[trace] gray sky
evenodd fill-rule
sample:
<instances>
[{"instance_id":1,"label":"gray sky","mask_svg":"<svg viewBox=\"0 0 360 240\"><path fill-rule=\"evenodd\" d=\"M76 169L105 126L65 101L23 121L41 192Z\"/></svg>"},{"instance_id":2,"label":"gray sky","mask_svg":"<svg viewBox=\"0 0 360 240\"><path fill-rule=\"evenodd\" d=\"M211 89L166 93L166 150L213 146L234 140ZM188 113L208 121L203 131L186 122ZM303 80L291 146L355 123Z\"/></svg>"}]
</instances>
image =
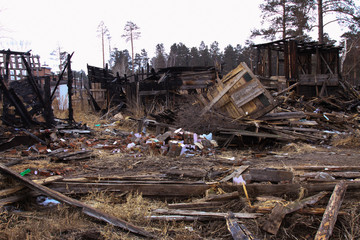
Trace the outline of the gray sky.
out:
<instances>
[{"instance_id":1,"label":"gray sky","mask_svg":"<svg viewBox=\"0 0 360 240\"><path fill-rule=\"evenodd\" d=\"M102 20L109 30L112 38L110 42L111 49L115 47L121 50L126 49L130 50L130 44L120 37L124 32L124 27L127 21L132 21L140 27L141 38L135 41L135 52L140 53L141 49L145 48L151 58L154 54L156 44L163 43L167 53L172 44L182 42L188 47L198 47L203 40L208 47L214 41L218 41L222 51L228 44L235 46L239 44L243 45L249 37L251 29L260 27L260 15L259 4L264 1L258 0L185 0L178 1L164 0L105 0L99 1L80 0L0 0L0 24L1 28L0 35L0 49L7 49L25 51L32 49L32 53L40 55L42 64L53 66L58 63L50 59L50 53L59 46L68 53L75 52L72 61L72 69L77 70L82 69L86 71L86 64L102 67L101 39L97 35L97 27ZM108 41L106 41L106 60L109 60L109 48ZM329 33L333 39L339 35ZM339 31L337 26L333 26L334 31ZM59 70L54 66L54 71Z\"/></svg>"}]
</instances>

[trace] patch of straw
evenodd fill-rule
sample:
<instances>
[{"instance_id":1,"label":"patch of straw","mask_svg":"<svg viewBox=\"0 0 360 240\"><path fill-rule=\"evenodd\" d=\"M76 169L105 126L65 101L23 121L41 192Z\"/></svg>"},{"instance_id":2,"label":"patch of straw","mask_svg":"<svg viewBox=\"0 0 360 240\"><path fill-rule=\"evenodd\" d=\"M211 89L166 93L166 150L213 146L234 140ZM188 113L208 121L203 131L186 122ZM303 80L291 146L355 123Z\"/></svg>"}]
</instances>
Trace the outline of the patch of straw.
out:
<instances>
[{"instance_id":1,"label":"patch of straw","mask_svg":"<svg viewBox=\"0 0 360 240\"><path fill-rule=\"evenodd\" d=\"M281 149L282 152L293 153L307 153L312 152L317 149L319 148L306 143L290 143L286 145Z\"/></svg>"}]
</instances>

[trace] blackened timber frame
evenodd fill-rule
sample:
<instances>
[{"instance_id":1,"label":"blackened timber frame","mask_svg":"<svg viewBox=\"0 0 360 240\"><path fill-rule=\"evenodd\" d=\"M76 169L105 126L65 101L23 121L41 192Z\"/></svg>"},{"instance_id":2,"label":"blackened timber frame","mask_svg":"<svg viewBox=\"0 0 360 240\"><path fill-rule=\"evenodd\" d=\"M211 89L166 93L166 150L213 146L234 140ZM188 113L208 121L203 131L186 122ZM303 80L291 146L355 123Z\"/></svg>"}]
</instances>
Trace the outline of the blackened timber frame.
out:
<instances>
[{"instance_id":1,"label":"blackened timber frame","mask_svg":"<svg viewBox=\"0 0 360 240\"><path fill-rule=\"evenodd\" d=\"M283 75L288 83L290 85L296 82L300 82L298 87L305 86L318 86L317 79L319 78L324 79L325 74L332 81L331 85L336 87L339 83L339 79L341 79L339 63L339 53L342 47L335 47L334 45L320 44L316 42L308 42L300 41L290 38L262 44L253 45L257 50L257 62L255 72L256 75L265 78L278 77L281 71L279 69L283 68ZM277 52L276 64L272 65L272 59L275 60L272 56L272 51ZM283 53L283 61L280 61L280 53ZM304 79L305 76L306 82L301 82L300 79ZM318 95L318 91L316 91L316 95Z\"/></svg>"}]
</instances>

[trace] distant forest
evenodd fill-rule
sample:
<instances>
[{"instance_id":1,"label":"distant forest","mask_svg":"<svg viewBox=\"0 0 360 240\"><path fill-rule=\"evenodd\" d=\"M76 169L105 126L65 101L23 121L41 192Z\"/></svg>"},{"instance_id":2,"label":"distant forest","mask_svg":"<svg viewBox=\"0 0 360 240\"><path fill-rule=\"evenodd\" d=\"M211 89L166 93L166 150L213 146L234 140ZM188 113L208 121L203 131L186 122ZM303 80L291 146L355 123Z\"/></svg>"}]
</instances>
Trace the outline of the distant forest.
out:
<instances>
[{"instance_id":1,"label":"distant forest","mask_svg":"<svg viewBox=\"0 0 360 240\"><path fill-rule=\"evenodd\" d=\"M223 52L219 47L219 43L215 41L209 46L202 41L199 47L188 47L182 43L174 43L170 48L170 53L166 52L163 44L156 45L156 49L155 56L150 60L145 49L142 49L140 54L136 53L134 57L134 67L135 71L141 71L141 68L146 69L148 64L152 68L156 69L168 67L193 66L215 66L220 67L221 64L224 72L229 71L237 66L241 62L246 62L250 67L253 56L253 51L250 45L244 47L239 44L234 47L231 45L226 46ZM131 74L132 63L130 54L128 50L122 50L114 49L110 62L111 68L114 72L118 72L121 74Z\"/></svg>"}]
</instances>

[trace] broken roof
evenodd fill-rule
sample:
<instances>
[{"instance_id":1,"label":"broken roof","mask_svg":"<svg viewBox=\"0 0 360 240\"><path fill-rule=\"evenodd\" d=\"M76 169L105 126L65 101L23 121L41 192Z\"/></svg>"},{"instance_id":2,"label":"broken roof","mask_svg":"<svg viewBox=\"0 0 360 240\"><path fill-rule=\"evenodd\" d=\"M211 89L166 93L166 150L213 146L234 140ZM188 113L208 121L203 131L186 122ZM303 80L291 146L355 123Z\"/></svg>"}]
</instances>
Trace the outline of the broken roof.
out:
<instances>
[{"instance_id":1,"label":"broken roof","mask_svg":"<svg viewBox=\"0 0 360 240\"><path fill-rule=\"evenodd\" d=\"M259 49L265 48L269 48L272 50L278 51L282 51L283 52L285 47L285 43L287 43L291 41L295 41L297 45L297 49L301 52L316 51L316 49L327 51L330 50L340 50L343 48L339 46L335 46L334 44L321 44L315 41L306 42L306 41L295 40L294 38L286 38L284 39L270 42L266 43L252 45L255 47Z\"/></svg>"}]
</instances>

